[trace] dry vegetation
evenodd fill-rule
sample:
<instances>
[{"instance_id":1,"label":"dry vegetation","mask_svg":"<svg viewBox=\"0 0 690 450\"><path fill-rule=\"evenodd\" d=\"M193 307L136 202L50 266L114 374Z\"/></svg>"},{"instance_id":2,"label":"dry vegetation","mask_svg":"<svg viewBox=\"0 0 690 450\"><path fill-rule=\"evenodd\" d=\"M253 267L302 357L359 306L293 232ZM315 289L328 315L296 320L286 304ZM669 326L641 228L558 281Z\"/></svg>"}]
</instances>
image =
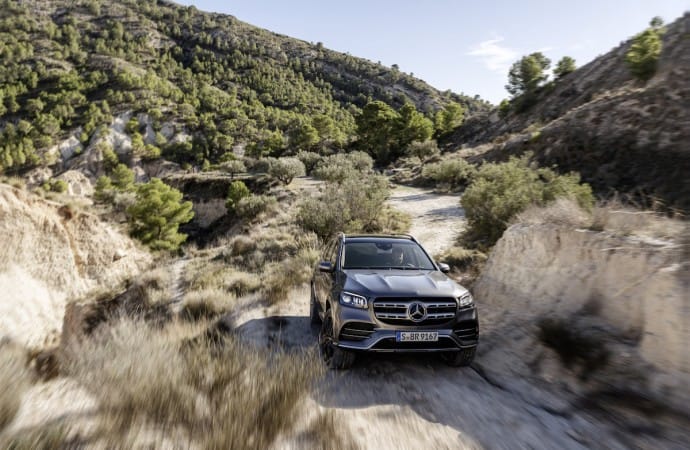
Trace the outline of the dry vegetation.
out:
<instances>
[{"instance_id":1,"label":"dry vegetation","mask_svg":"<svg viewBox=\"0 0 690 450\"><path fill-rule=\"evenodd\" d=\"M106 447L133 446L156 442L156 446L174 437L175 444L183 447L220 448L267 448L283 433L289 432L299 418L300 403L320 374L320 365L312 361L313 355L263 354L255 349L246 349L230 335L204 335L190 339L184 337L191 332L179 325L156 329L141 322L123 320L103 328L88 341L73 344L68 351L68 373L91 391L100 403L97 429L94 438Z\"/></svg>"},{"instance_id":2,"label":"dry vegetation","mask_svg":"<svg viewBox=\"0 0 690 450\"><path fill-rule=\"evenodd\" d=\"M591 211L585 210L572 200L565 198L561 198L543 207L533 206L518 214L511 222L516 223L539 224L547 223L610 233L616 235L652 239L668 239L672 240L683 234L687 227L687 223L682 220L671 218L651 210L640 210L623 204L617 200L603 201L594 206Z\"/></svg>"}]
</instances>

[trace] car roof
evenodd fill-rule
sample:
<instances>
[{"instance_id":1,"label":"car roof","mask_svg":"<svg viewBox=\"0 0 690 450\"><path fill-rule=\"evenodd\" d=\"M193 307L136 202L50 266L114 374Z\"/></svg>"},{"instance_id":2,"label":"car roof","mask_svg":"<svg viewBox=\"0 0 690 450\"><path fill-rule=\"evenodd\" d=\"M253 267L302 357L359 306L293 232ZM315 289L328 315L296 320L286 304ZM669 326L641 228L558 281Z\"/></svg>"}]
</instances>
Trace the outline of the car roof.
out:
<instances>
[{"instance_id":1,"label":"car roof","mask_svg":"<svg viewBox=\"0 0 690 450\"><path fill-rule=\"evenodd\" d=\"M410 235L394 235L372 234L363 234L347 235L343 234L342 237L344 242L378 242L401 241L405 241L418 242Z\"/></svg>"}]
</instances>

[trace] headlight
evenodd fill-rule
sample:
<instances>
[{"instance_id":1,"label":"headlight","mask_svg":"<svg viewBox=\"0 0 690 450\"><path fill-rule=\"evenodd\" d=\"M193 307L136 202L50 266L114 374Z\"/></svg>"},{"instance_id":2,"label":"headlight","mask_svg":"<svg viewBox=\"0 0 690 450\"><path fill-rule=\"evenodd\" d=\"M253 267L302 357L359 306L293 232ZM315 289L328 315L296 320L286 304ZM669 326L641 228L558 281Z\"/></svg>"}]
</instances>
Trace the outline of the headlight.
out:
<instances>
[{"instance_id":1,"label":"headlight","mask_svg":"<svg viewBox=\"0 0 690 450\"><path fill-rule=\"evenodd\" d=\"M468 292L464 294L458 299L458 307L465 307L470 305L473 304L473 299L472 295Z\"/></svg>"},{"instance_id":2,"label":"headlight","mask_svg":"<svg viewBox=\"0 0 690 450\"><path fill-rule=\"evenodd\" d=\"M344 305L363 309L367 309L367 300L365 297L358 295L345 292L342 292L340 296L340 303Z\"/></svg>"}]
</instances>

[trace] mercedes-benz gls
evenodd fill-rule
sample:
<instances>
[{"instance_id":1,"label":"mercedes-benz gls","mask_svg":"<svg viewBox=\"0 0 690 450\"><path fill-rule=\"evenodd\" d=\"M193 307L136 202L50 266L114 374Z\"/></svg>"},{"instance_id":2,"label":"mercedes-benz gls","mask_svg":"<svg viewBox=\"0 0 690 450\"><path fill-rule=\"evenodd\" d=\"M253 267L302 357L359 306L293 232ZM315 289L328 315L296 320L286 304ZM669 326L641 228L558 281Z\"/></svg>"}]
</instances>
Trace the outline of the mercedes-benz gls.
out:
<instances>
[{"instance_id":1,"label":"mercedes-benz gls","mask_svg":"<svg viewBox=\"0 0 690 450\"><path fill-rule=\"evenodd\" d=\"M476 306L469 291L446 276L450 268L445 264L436 263L413 237L405 235L341 235L327 244L311 280L310 316L313 324L321 323L319 342L322 358L330 368L345 369L351 366L357 352L439 352L450 366L467 366L473 361L478 340L478 319Z\"/></svg>"}]
</instances>

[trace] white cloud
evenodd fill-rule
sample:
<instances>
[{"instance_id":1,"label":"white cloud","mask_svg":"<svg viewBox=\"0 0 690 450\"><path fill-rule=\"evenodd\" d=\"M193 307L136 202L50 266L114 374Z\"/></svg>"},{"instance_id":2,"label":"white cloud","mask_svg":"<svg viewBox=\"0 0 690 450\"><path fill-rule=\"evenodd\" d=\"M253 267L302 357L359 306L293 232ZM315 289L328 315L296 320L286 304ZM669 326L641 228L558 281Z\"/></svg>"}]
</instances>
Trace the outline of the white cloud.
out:
<instances>
[{"instance_id":1,"label":"white cloud","mask_svg":"<svg viewBox=\"0 0 690 450\"><path fill-rule=\"evenodd\" d=\"M484 41L474 46L468 55L475 56L481 58L488 69L492 71L504 74L509 70L511 64L518 59L518 52L506 46L500 45L504 40L501 36L496 38Z\"/></svg>"}]
</instances>

